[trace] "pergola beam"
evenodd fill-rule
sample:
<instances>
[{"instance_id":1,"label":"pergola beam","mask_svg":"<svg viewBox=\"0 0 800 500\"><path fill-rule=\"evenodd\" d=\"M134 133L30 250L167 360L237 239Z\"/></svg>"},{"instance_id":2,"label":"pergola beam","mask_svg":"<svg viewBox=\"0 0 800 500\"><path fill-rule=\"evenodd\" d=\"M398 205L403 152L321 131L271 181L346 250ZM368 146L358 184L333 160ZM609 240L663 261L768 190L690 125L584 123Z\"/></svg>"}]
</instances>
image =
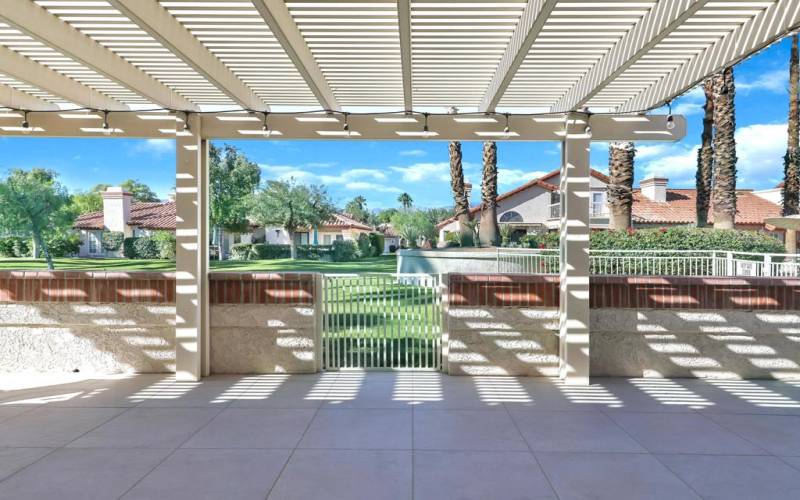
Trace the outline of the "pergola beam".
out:
<instances>
[{"instance_id":1,"label":"pergola beam","mask_svg":"<svg viewBox=\"0 0 800 500\"><path fill-rule=\"evenodd\" d=\"M128 106L41 64L5 47L0 46L0 72L11 76L73 103L82 106L94 109L113 110L127 110Z\"/></svg>"},{"instance_id":2,"label":"pergola beam","mask_svg":"<svg viewBox=\"0 0 800 500\"><path fill-rule=\"evenodd\" d=\"M556 4L557 0L530 0L526 6L521 16L516 29L503 55L479 107L480 111L494 111L523 61L526 57L532 45L540 33Z\"/></svg>"},{"instance_id":3,"label":"pergola beam","mask_svg":"<svg viewBox=\"0 0 800 500\"><path fill-rule=\"evenodd\" d=\"M327 110L339 110L340 106L324 75L283 0L252 0L253 4L278 41L321 105Z\"/></svg>"},{"instance_id":4,"label":"pergola beam","mask_svg":"<svg viewBox=\"0 0 800 500\"><path fill-rule=\"evenodd\" d=\"M14 109L31 110L48 111L59 110L58 106L52 103L48 102L4 84L0 84L0 107Z\"/></svg>"},{"instance_id":5,"label":"pergola beam","mask_svg":"<svg viewBox=\"0 0 800 500\"><path fill-rule=\"evenodd\" d=\"M266 106L260 98L234 74L211 52L165 9L153 0L107 0L118 10L196 71L245 109L258 110L265 110Z\"/></svg>"},{"instance_id":6,"label":"pergola beam","mask_svg":"<svg viewBox=\"0 0 800 500\"><path fill-rule=\"evenodd\" d=\"M708 76L736 63L786 35L800 26L800 0L781 0L774 3L726 36L696 55L689 61L669 74L647 89L629 100L618 109L619 112L628 112L658 107L691 89Z\"/></svg>"},{"instance_id":7,"label":"pergola beam","mask_svg":"<svg viewBox=\"0 0 800 500\"><path fill-rule=\"evenodd\" d=\"M399 40L400 44L401 66L404 97L404 109L410 112L413 108L412 64L411 37L411 17L410 0L397 0Z\"/></svg>"},{"instance_id":8,"label":"pergola beam","mask_svg":"<svg viewBox=\"0 0 800 500\"><path fill-rule=\"evenodd\" d=\"M41 42L76 60L122 85L154 103L166 108L188 110L196 110L197 106L112 52L30 0L4 0L0 18Z\"/></svg>"},{"instance_id":9,"label":"pergola beam","mask_svg":"<svg viewBox=\"0 0 800 500\"><path fill-rule=\"evenodd\" d=\"M678 28L706 4L710 0L672 0L659 2L629 31L592 68L589 72L574 85L553 107L554 111L562 112L580 109L625 71L638 61L654 47Z\"/></svg>"}]
</instances>

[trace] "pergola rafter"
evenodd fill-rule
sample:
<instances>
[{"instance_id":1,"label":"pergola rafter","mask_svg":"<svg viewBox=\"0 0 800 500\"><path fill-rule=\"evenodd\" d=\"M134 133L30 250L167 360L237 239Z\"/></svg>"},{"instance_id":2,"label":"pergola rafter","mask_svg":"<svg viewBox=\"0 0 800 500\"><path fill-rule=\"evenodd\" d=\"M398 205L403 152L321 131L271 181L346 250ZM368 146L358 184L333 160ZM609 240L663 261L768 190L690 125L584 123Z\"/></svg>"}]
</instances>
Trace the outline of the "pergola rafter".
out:
<instances>
[{"instance_id":1,"label":"pergola rafter","mask_svg":"<svg viewBox=\"0 0 800 500\"><path fill-rule=\"evenodd\" d=\"M632 97L618 109L621 113L658 107L691 89L705 78L763 48L800 27L800 0L781 0L773 3L726 36L699 53L640 94Z\"/></svg>"},{"instance_id":2,"label":"pergola rafter","mask_svg":"<svg viewBox=\"0 0 800 500\"><path fill-rule=\"evenodd\" d=\"M0 45L0 73L4 73L69 101L78 105L90 108L109 110L127 110L128 106L28 58Z\"/></svg>"},{"instance_id":3,"label":"pergola rafter","mask_svg":"<svg viewBox=\"0 0 800 500\"><path fill-rule=\"evenodd\" d=\"M281 0L252 0L254 5L298 71L302 75L310 89L324 108L331 110L339 110L340 106L303 36L293 19L285 3Z\"/></svg>"},{"instance_id":4,"label":"pergola rafter","mask_svg":"<svg viewBox=\"0 0 800 500\"><path fill-rule=\"evenodd\" d=\"M170 14L154 0L108 0L110 4L135 23L142 29L203 76L216 87L245 109L262 110L267 108L264 102L236 76L213 54Z\"/></svg>"},{"instance_id":5,"label":"pergola rafter","mask_svg":"<svg viewBox=\"0 0 800 500\"><path fill-rule=\"evenodd\" d=\"M407 112L413 109L412 51L411 30L411 13L410 0L397 0L399 40L400 44L401 67L403 84L403 94L404 108Z\"/></svg>"},{"instance_id":6,"label":"pergola rafter","mask_svg":"<svg viewBox=\"0 0 800 500\"><path fill-rule=\"evenodd\" d=\"M623 38L574 86L553 106L553 111L566 111L580 109L621 74L638 61L654 47L672 33L711 0L675 0L667 2L660 2L654 6L634 28L627 32Z\"/></svg>"},{"instance_id":7,"label":"pergola rafter","mask_svg":"<svg viewBox=\"0 0 800 500\"><path fill-rule=\"evenodd\" d=\"M59 110L58 106L47 101L43 100L4 84L0 84L0 106L16 109L48 111Z\"/></svg>"},{"instance_id":8,"label":"pergola rafter","mask_svg":"<svg viewBox=\"0 0 800 500\"><path fill-rule=\"evenodd\" d=\"M558 3L556 0L530 0L525 8L519 21L518 26L505 50L504 54L479 106L481 111L493 111L511 82L519 67L527 56L532 45L539 35L549 16Z\"/></svg>"},{"instance_id":9,"label":"pergola rafter","mask_svg":"<svg viewBox=\"0 0 800 500\"><path fill-rule=\"evenodd\" d=\"M0 18L48 46L58 47L61 52L104 75L160 106L175 109L197 110L197 106L146 74L116 54L87 37L71 26L55 17L45 9L28 0L4 0Z\"/></svg>"}]
</instances>

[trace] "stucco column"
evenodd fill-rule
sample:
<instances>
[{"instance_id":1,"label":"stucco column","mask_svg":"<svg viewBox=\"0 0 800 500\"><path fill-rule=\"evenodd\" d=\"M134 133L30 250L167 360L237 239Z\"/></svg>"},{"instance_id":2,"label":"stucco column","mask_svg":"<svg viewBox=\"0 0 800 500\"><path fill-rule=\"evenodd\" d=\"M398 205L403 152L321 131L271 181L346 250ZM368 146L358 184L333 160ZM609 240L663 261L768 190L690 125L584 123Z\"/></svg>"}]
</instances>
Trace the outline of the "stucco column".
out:
<instances>
[{"instance_id":1,"label":"stucco column","mask_svg":"<svg viewBox=\"0 0 800 500\"><path fill-rule=\"evenodd\" d=\"M575 113L567 116L566 134L562 144L562 163L560 181L561 209L560 224L560 354L560 376L567 384L584 385L589 383L589 249L590 167L589 151L591 135L586 132L586 115Z\"/></svg>"},{"instance_id":2,"label":"stucco column","mask_svg":"<svg viewBox=\"0 0 800 500\"><path fill-rule=\"evenodd\" d=\"M176 284L176 376L178 380L197 380L209 373L208 296L207 276L208 270L208 185L207 178L208 154L207 141L202 139L200 117L192 113L187 119L191 131L182 130L182 125L178 123L176 166L176 217L177 221Z\"/></svg>"}]
</instances>

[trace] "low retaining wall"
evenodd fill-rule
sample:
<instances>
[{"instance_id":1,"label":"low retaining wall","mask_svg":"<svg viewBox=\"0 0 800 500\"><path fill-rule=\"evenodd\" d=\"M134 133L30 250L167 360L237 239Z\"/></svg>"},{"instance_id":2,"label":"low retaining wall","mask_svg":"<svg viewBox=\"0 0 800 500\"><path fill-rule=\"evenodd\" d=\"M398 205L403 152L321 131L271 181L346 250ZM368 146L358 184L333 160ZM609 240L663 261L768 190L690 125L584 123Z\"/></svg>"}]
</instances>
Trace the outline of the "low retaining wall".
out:
<instances>
[{"instance_id":1,"label":"low retaining wall","mask_svg":"<svg viewBox=\"0 0 800 500\"><path fill-rule=\"evenodd\" d=\"M497 275L466 275L456 274L449 276L446 301L448 305L444 312L444 330L448 336L449 347L444 362L446 371L452 375L490 375L557 376L559 367L558 336L558 302L559 278L552 276Z\"/></svg>"},{"instance_id":2,"label":"low retaining wall","mask_svg":"<svg viewBox=\"0 0 800 500\"><path fill-rule=\"evenodd\" d=\"M0 272L0 371L10 372L27 371L136 372L171 372L175 370L175 279L173 273L62 272L9 272Z\"/></svg>"},{"instance_id":3,"label":"low retaining wall","mask_svg":"<svg viewBox=\"0 0 800 500\"><path fill-rule=\"evenodd\" d=\"M800 279L758 278L592 277L590 283L591 333L591 375L596 376L800 379ZM558 277L509 275L450 275L448 288L449 306L445 311L445 328L450 346L445 364L450 374L556 375L558 363Z\"/></svg>"},{"instance_id":4,"label":"low retaining wall","mask_svg":"<svg viewBox=\"0 0 800 500\"><path fill-rule=\"evenodd\" d=\"M313 373L321 367L317 322L321 315L315 302L320 281L317 275L289 273L279 274L255 273L210 273L211 368L213 373Z\"/></svg>"}]
</instances>

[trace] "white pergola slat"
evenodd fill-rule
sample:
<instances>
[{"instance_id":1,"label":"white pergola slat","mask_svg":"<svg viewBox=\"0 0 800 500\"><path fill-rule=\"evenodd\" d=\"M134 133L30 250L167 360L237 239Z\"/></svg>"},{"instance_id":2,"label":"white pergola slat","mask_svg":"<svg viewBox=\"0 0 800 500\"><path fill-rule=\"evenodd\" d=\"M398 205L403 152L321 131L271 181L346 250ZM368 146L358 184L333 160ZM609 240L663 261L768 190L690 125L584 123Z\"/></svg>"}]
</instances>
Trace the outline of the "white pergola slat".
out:
<instances>
[{"instance_id":1,"label":"white pergola slat","mask_svg":"<svg viewBox=\"0 0 800 500\"><path fill-rule=\"evenodd\" d=\"M17 109L48 111L58 110L59 108L56 104L40 99L22 91L16 89L8 85L0 84L0 106Z\"/></svg>"},{"instance_id":2,"label":"white pergola slat","mask_svg":"<svg viewBox=\"0 0 800 500\"><path fill-rule=\"evenodd\" d=\"M409 111L413 109L413 89L411 35L411 15L410 0L397 0L399 38L402 76L404 110Z\"/></svg>"},{"instance_id":3,"label":"white pergola slat","mask_svg":"<svg viewBox=\"0 0 800 500\"><path fill-rule=\"evenodd\" d=\"M128 106L47 67L0 45L0 73L4 73L53 94L58 95L71 102L84 107L108 110L128 110Z\"/></svg>"},{"instance_id":4,"label":"white pergola slat","mask_svg":"<svg viewBox=\"0 0 800 500\"><path fill-rule=\"evenodd\" d=\"M245 85L215 56L171 15L154 0L107 0L117 9L195 70L216 87L245 109L261 110L266 108L265 103L249 88Z\"/></svg>"},{"instance_id":5,"label":"white pergola slat","mask_svg":"<svg viewBox=\"0 0 800 500\"><path fill-rule=\"evenodd\" d=\"M194 110L196 106L115 54L87 37L68 24L60 20L30 0L3 0L3 7L0 11L0 18L47 45L53 47L114 80L152 102L165 107Z\"/></svg>"},{"instance_id":6,"label":"white pergola slat","mask_svg":"<svg viewBox=\"0 0 800 500\"><path fill-rule=\"evenodd\" d=\"M280 0L252 0L254 5L297 69L303 77L311 90L323 107L330 110L340 110L338 101L327 82L316 60L310 50L302 34L295 23L285 3Z\"/></svg>"}]
</instances>

